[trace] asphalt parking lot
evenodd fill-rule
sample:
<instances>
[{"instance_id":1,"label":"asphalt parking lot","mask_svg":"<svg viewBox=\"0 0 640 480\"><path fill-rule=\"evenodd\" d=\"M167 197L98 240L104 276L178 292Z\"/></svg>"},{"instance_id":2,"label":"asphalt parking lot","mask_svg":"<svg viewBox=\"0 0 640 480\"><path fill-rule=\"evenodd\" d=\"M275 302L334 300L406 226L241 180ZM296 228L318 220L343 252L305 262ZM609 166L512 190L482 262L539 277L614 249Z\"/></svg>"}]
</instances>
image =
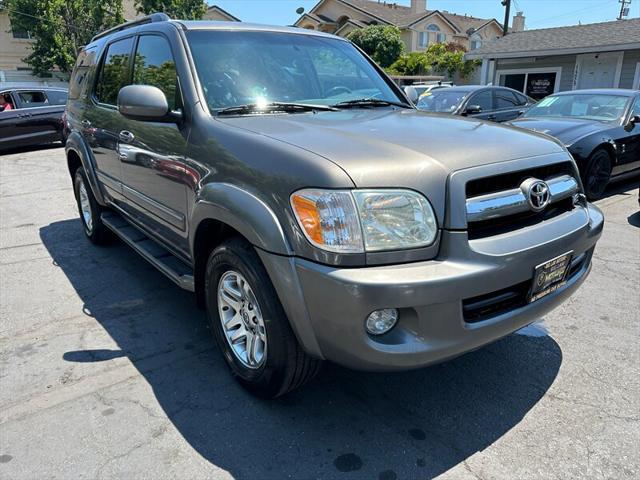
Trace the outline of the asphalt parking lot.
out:
<instances>
[{"instance_id":1,"label":"asphalt parking lot","mask_svg":"<svg viewBox=\"0 0 640 480\"><path fill-rule=\"evenodd\" d=\"M483 349L435 367L402 374L365 374L327 365L316 382L278 401L266 402L252 398L233 382L211 339L203 312L197 309L192 295L181 290L120 242L104 248L92 246L82 235L62 147L0 155L0 479L159 478L207 479L360 478L388 480L436 477L456 479L639 478L640 472L640 220L637 179L612 186L607 197L598 203L607 216L604 234L596 250L592 274L576 296L539 322Z\"/></svg>"}]
</instances>

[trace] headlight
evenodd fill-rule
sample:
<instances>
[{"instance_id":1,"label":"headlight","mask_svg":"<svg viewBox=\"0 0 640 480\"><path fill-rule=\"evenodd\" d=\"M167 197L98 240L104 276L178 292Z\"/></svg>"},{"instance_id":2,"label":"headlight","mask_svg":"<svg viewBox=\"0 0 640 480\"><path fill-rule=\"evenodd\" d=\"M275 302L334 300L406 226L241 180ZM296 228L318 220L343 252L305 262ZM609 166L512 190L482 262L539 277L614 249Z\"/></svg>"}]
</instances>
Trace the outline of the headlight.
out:
<instances>
[{"instance_id":1,"label":"headlight","mask_svg":"<svg viewBox=\"0 0 640 480\"><path fill-rule=\"evenodd\" d=\"M361 253L368 251L398 250L423 247L432 244L437 234L437 224L434 213L427 199L419 193L407 190L333 190L305 189L291 195L291 204L297 220L307 239L316 246L325 250L341 253Z\"/></svg>"},{"instance_id":2,"label":"headlight","mask_svg":"<svg viewBox=\"0 0 640 480\"><path fill-rule=\"evenodd\" d=\"M355 190L353 193L360 216L364 237L366 251L394 250L423 247L431 244L435 239L437 232L437 225L434 213L427 199L416 192L404 190Z\"/></svg>"}]
</instances>

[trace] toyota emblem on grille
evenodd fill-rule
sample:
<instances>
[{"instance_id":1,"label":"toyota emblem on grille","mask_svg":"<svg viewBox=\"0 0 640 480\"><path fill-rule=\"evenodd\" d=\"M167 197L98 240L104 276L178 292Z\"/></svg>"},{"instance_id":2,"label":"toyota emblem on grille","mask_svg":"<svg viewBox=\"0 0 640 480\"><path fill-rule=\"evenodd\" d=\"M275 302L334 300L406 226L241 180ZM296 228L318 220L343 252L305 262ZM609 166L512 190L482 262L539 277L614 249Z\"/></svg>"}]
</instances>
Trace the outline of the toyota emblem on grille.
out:
<instances>
[{"instance_id":1,"label":"toyota emblem on grille","mask_svg":"<svg viewBox=\"0 0 640 480\"><path fill-rule=\"evenodd\" d=\"M548 204L551 196L549 187L547 183L541 180L533 178L529 178L521 183L521 189L525 196L529 205L530 209L536 212L542 211Z\"/></svg>"}]
</instances>

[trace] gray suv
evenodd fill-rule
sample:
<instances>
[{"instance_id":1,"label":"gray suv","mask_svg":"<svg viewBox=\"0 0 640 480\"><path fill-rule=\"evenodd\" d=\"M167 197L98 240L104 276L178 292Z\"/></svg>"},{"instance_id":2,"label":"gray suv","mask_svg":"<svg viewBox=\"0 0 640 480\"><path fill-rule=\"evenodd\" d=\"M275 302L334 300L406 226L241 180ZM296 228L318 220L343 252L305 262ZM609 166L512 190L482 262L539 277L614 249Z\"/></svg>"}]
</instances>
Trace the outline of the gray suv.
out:
<instances>
[{"instance_id":1,"label":"gray suv","mask_svg":"<svg viewBox=\"0 0 640 480\"><path fill-rule=\"evenodd\" d=\"M324 359L360 370L389 371L419 368L460 355L502 337L540 318L569 297L586 278L603 224L602 212L586 202L574 161L563 146L545 136L466 118L445 118L417 111L394 83L359 49L344 39L314 31L237 23L174 21L161 13L100 33L80 53L71 81L67 111L69 130L66 153L85 235L99 245L115 234L180 287L195 292L198 303L206 310L218 345L234 376L253 393L266 397L280 396L313 378Z\"/></svg>"}]
</instances>

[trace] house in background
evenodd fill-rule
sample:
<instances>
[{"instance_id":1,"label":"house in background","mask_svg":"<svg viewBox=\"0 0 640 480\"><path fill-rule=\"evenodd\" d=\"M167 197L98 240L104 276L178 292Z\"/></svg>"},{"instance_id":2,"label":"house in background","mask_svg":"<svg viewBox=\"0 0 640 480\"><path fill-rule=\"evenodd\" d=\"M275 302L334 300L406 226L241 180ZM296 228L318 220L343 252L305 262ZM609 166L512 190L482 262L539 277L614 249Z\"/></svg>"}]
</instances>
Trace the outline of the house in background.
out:
<instances>
[{"instance_id":1,"label":"house in background","mask_svg":"<svg viewBox=\"0 0 640 480\"><path fill-rule=\"evenodd\" d=\"M0 9L0 89L19 85L44 86L59 86L66 87L67 83L66 78L67 76L55 71L45 78L34 76L30 67L24 60L31 52L33 41L30 36L29 32L12 28L8 12ZM203 18L209 20L240 21L236 17L217 6L209 6ZM139 15L136 10L134 0L123 0L123 10L124 16L127 21L135 19Z\"/></svg>"},{"instance_id":2,"label":"house in background","mask_svg":"<svg viewBox=\"0 0 640 480\"><path fill-rule=\"evenodd\" d=\"M461 44L469 51L480 48L484 43L502 36L502 26L494 19L484 19L442 11L427 9L427 0L411 0L410 6L403 6L389 1L375 0L320 0L309 12L301 15L294 25L303 28L312 29L335 34L343 37L352 31L370 25L394 25L401 29L401 36L408 52L423 51L431 44L453 42Z\"/></svg>"},{"instance_id":3,"label":"house in background","mask_svg":"<svg viewBox=\"0 0 640 480\"><path fill-rule=\"evenodd\" d=\"M203 15L203 20L229 21L241 21L240 19L234 16L220 7L215 5L208 7L207 12Z\"/></svg>"},{"instance_id":4,"label":"house in background","mask_svg":"<svg viewBox=\"0 0 640 480\"><path fill-rule=\"evenodd\" d=\"M640 89L640 18L590 24L514 32L502 38L489 42L465 55L470 59L482 59L480 78L481 83L508 86L538 99L558 91L593 88L627 88Z\"/></svg>"}]
</instances>

